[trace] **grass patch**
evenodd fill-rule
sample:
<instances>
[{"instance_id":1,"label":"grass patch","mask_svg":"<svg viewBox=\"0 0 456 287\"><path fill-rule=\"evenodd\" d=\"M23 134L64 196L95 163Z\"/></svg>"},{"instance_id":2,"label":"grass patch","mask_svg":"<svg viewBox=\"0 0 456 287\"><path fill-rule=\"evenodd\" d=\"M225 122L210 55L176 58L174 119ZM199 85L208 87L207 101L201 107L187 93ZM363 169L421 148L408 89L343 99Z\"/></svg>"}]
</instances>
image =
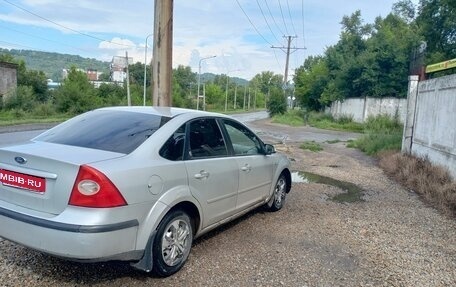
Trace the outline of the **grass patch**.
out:
<instances>
[{"instance_id":1,"label":"grass patch","mask_svg":"<svg viewBox=\"0 0 456 287\"><path fill-rule=\"evenodd\" d=\"M7 126L25 124L49 123L59 123L64 121L68 119L68 117L63 117L62 115L62 117L42 118L37 118L17 119L6 120L2 119L0 121L0 126Z\"/></svg>"},{"instance_id":2,"label":"grass patch","mask_svg":"<svg viewBox=\"0 0 456 287\"><path fill-rule=\"evenodd\" d=\"M384 150L400 150L402 139L403 126L399 121L398 116L392 117L385 115L381 115L374 117L369 117L365 123L358 123L353 121L353 117L349 115L342 116L335 120L330 114L313 112L307 112L297 109L291 110L282 115L277 115L272 118L272 122L294 126L300 126L308 124L314 127L324 129L346 131L363 133L363 136L354 141L348 141L347 147L352 148L358 148L369 155L375 155ZM336 143L340 140L328 141L328 143Z\"/></svg>"},{"instance_id":3,"label":"grass patch","mask_svg":"<svg viewBox=\"0 0 456 287\"><path fill-rule=\"evenodd\" d=\"M324 129L343 131L359 132L363 132L364 127L363 124L354 122L352 116L345 116L335 119L329 114L318 112L306 112L302 110L296 109L294 110L290 110L286 113L281 115L276 115L272 118L272 122L292 126L298 126L309 125L313 127Z\"/></svg>"},{"instance_id":4,"label":"grass patch","mask_svg":"<svg viewBox=\"0 0 456 287\"><path fill-rule=\"evenodd\" d=\"M342 141L338 139L334 139L336 140L330 140L326 141L327 143L332 144L338 143Z\"/></svg>"},{"instance_id":5,"label":"grass patch","mask_svg":"<svg viewBox=\"0 0 456 287\"><path fill-rule=\"evenodd\" d=\"M8 110L4 110L0 111L0 126L7 126L25 124L48 123L55 123L62 122L72 117L70 114L58 113L52 108L50 104L46 103L40 103L35 105L33 109L26 111L20 108L15 108Z\"/></svg>"},{"instance_id":6,"label":"grass patch","mask_svg":"<svg viewBox=\"0 0 456 287\"><path fill-rule=\"evenodd\" d=\"M318 128L332 130L344 131L357 132L362 133L364 130L364 126L362 123L358 123L353 121L353 117L349 116L343 116L335 120L330 114L313 112L309 112L307 115L307 123L311 126Z\"/></svg>"},{"instance_id":7,"label":"grass patch","mask_svg":"<svg viewBox=\"0 0 456 287\"><path fill-rule=\"evenodd\" d=\"M430 203L438 209L451 216L456 217L456 182L453 181L448 171L440 167L432 165L429 160L395 152L384 152L379 154L380 159L379 164L389 176L393 177L405 187L414 191L422 196L426 202Z\"/></svg>"},{"instance_id":8,"label":"grass patch","mask_svg":"<svg viewBox=\"0 0 456 287\"><path fill-rule=\"evenodd\" d=\"M317 152L323 150L323 149L320 144L315 142L316 141L305 141L307 142L303 142L300 146L301 149L305 150L309 150L313 152Z\"/></svg>"},{"instance_id":9,"label":"grass patch","mask_svg":"<svg viewBox=\"0 0 456 287\"><path fill-rule=\"evenodd\" d=\"M272 122L274 123L283 124L291 126L301 126L305 125L303 112L300 110L291 110L286 113L280 115L276 115L272 117Z\"/></svg>"},{"instance_id":10,"label":"grass patch","mask_svg":"<svg viewBox=\"0 0 456 287\"><path fill-rule=\"evenodd\" d=\"M347 147L354 147L358 148L369 155L376 155L380 152L388 150L401 150L403 126L396 117L392 118L387 115L381 115L376 117L369 117L365 124L365 135L347 145Z\"/></svg>"}]
</instances>

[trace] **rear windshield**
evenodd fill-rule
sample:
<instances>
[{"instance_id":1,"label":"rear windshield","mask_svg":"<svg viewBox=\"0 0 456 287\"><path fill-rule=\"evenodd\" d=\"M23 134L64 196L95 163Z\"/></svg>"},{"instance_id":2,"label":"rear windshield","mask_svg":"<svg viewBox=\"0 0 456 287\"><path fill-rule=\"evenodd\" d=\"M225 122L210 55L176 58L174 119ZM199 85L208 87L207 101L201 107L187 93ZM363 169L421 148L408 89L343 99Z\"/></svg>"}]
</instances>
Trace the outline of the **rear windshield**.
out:
<instances>
[{"instance_id":1,"label":"rear windshield","mask_svg":"<svg viewBox=\"0 0 456 287\"><path fill-rule=\"evenodd\" d=\"M104 110L97 110L86 113L74 118L35 138L35 140L81 147L90 148L128 154L134 150L163 125L171 119L170 117L135 112Z\"/></svg>"}]
</instances>

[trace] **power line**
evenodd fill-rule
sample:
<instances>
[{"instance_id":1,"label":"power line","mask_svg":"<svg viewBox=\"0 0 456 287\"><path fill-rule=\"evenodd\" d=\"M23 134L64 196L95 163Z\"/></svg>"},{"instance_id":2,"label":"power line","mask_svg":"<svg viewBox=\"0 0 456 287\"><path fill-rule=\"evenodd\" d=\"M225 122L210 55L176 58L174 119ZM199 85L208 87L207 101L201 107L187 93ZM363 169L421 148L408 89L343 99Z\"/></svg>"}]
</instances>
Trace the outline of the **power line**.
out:
<instances>
[{"instance_id":1,"label":"power line","mask_svg":"<svg viewBox=\"0 0 456 287\"><path fill-rule=\"evenodd\" d=\"M263 11L263 10L258 0L256 0L258 6L269 29L272 35L273 35L277 42L281 42L280 41L276 36L272 30Z\"/></svg>"},{"instance_id":2,"label":"power line","mask_svg":"<svg viewBox=\"0 0 456 287\"><path fill-rule=\"evenodd\" d=\"M67 27L56 22L41 16L35 13L17 5L7 0L3 1L23 11L41 19L48 22L65 29L76 33L87 37L95 39L101 41L107 42L121 46L130 47L134 47L134 46L113 42L109 40L104 39L88 34L81 32L71 28Z\"/></svg>"},{"instance_id":3,"label":"power line","mask_svg":"<svg viewBox=\"0 0 456 287\"><path fill-rule=\"evenodd\" d=\"M282 70L283 69L279 61L275 50L273 50L275 58L280 69Z\"/></svg>"},{"instance_id":4,"label":"power line","mask_svg":"<svg viewBox=\"0 0 456 287\"><path fill-rule=\"evenodd\" d=\"M271 48L276 49L280 49L286 53L286 61L285 70L284 83L286 86L288 79L288 74L289 60L290 54L294 52L299 49L307 49L304 47L300 47L302 48L295 47L291 48L291 42L293 38L297 38L297 36L285 36L283 37L287 39L287 47L279 47L271 46Z\"/></svg>"},{"instance_id":5,"label":"power line","mask_svg":"<svg viewBox=\"0 0 456 287\"><path fill-rule=\"evenodd\" d=\"M289 5L289 1L287 0L287 6L288 12L290 19L293 30L295 35L297 35L296 30L294 25L293 20L291 13L290 7Z\"/></svg>"},{"instance_id":6,"label":"power line","mask_svg":"<svg viewBox=\"0 0 456 287\"><path fill-rule=\"evenodd\" d=\"M282 18L285 29L287 35L289 35L285 19L282 8L280 0L278 0L278 2Z\"/></svg>"},{"instance_id":7,"label":"power line","mask_svg":"<svg viewBox=\"0 0 456 287\"><path fill-rule=\"evenodd\" d=\"M302 5L301 6L302 10L301 8L302 16L302 27L303 41L303 45L305 48L306 44L305 31L305 26L304 9L304 0L301 0Z\"/></svg>"},{"instance_id":8,"label":"power line","mask_svg":"<svg viewBox=\"0 0 456 287\"><path fill-rule=\"evenodd\" d=\"M273 21L277 28L279 30L281 34L285 34L284 33L280 27L277 23L274 16L273 15L267 1L268 0L264 0L267 8L271 17L273 20Z\"/></svg>"},{"instance_id":9,"label":"power line","mask_svg":"<svg viewBox=\"0 0 456 287\"><path fill-rule=\"evenodd\" d=\"M264 41L270 45L272 45L259 31L253 23L250 18L246 13L244 9L242 7L239 1L237 0L236 1L237 3L240 8L244 14L247 18L250 23L259 36L261 36L261 39L262 37Z\"/></svg>"},{"instance_id":10,"label":"power line","mask_svg":"<svg viewBox=\"0 0 456 287\"><path fill-rule=\"evenodd\" d=\"M56 41L42 37L32 34L17 30L12 28L1 26L0 27L1 28L6 29L14 32L26 35L26 36L47 41L61 45L63 45L69 47L73 49L78 50L85 52L88 52L88 50L86 50L64 43Z\"/></svg>"}]
</instances>

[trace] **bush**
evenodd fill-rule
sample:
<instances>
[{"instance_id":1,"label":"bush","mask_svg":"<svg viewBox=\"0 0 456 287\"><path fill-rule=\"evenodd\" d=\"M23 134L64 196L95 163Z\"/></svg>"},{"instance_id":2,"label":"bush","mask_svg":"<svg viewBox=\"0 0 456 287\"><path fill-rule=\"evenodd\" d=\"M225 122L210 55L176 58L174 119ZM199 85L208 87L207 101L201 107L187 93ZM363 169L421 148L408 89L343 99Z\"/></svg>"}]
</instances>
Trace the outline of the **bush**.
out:
<instances>
[{"instance_id":1,"label":"bush","mask_svg":"<svg viewBox=\"0 0 456 287\"><path fill-rule=\"evenodd\" d=\"M402 132L403 127L398 118L398 116L392 117L388 115L379 115L375 117L370 116L367 120L365 126L366 130L373 132L382 132L386 131L392 133Z\"/></svg>"},{"instance_id":2,"label":"bush","mask_svg":"<svg viewBox=\"0 0 456 287\"><path fill-rule=\"evenodd\" d=\"M344 124L348 124L353 122L353 115L349 114L350 115L344 114L342 115L338 118L337 117L336 122L343 125Z\"/></svg>"},{"instance_id":3,"label":"bush","mask_svg":"<svg viewBox=\"0 0 456 287\"><path fill-rule=\"evenodd\" d=\"M402 143L402 136L403 128L397 117L391 117L387 115L380 115L375 117L369 117L365 124L365 135L356 140L352 145L353 146L358 148L369 155L375 155L382 151L391 150L400 150Z\"/></svg>"},{"instance_id":4,"label":"bush","mask_svg":"<svg viewBox=\"0 0 456 287\"><path fill-rule=\"evenodd\" d=\"M41 103L34 107L33 112L32 110L32 115L36 117L43 118L44 118L56 115L56 113L55 106L50 102L46 102L48 103Z\"/></svg>"},{"instance_id":5,"label":"bush","mask_svg":"<svg viewBox=\"0 0 456 287\"><path fill-rule=\"evenodd\" d=\"M282 91L278 89L273 89L271 92L269 100L267 103L267 107L270 117L272 117L276 115L284 114L287 110L287 105L285 97Z\"/></svg>"},{"instance_id":6,"label":"bush","mask_svg":"<svg viewBox=\"0 0 456 287\"><path fill-rule=\"evenodd\" d=\"M36 103L36 99L33 90L33 88L29 86L18 86L18 87L15 92L10 96L5 99L4 104L3 106L5 110L9 110L18 109L25 111L31 111L34 107Z\"/></svg>"},{"instance_id":7,"label":"bush","mask_svg":"<svg viewBox=\"0 0 456 287\"><path fill-rule=\"evenodd\" d=\"M351 147L357 147L362 151L369 155L377 155L380 151L395 150L400 150L402 142L402 133L369 133L356 140Z\"/></svg>"}]
</instances>

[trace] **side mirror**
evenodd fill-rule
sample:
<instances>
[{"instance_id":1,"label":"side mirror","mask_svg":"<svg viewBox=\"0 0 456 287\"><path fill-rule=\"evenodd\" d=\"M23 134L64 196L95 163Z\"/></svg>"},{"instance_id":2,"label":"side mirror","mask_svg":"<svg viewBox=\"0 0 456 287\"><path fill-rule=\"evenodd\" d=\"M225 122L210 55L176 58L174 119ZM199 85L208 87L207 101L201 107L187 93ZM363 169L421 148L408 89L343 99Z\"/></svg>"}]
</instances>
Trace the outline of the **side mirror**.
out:
<instances>
[{"instance_id":1,"label":"side mirror","mask_svg":"<svg viewBox=\"0 0 456 287\"><path fill-rule=\"evenodd\" d=\"M270 144L265 144L265 154L268 155L275 153L276 153L274 146Z\"/></svg>"}]
</instances>

